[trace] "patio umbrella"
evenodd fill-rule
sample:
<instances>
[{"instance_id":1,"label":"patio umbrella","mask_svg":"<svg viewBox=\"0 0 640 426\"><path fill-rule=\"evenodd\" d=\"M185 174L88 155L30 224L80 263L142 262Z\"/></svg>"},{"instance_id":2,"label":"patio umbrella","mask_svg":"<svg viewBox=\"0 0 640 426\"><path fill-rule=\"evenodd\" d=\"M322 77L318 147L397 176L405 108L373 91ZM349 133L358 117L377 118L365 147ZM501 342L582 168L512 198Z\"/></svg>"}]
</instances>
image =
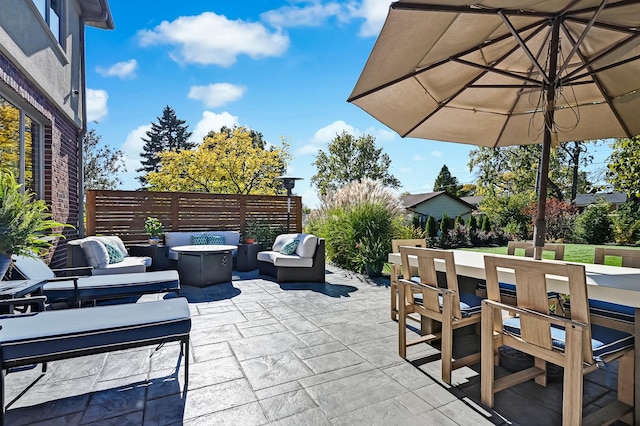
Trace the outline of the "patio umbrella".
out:
<instances>
[{"instance_id":1,"label":"patio umbrella","mask_svg":"<svg viewBox=\"0 0 640 426\"><path fill-rule=\"evenodd\" d=\"M358 81L348 100L361 108L402 136L471 144L490 147L542 143L538 204L534 235L537 259L544 244L545 228L544 214L545 210L550 146L558 142L616 137L632 137L640 132L640 1L617 0L488 0L484 1L446 0L409 0L392 3L387 19Z\"/></svg>"}]
</instances>

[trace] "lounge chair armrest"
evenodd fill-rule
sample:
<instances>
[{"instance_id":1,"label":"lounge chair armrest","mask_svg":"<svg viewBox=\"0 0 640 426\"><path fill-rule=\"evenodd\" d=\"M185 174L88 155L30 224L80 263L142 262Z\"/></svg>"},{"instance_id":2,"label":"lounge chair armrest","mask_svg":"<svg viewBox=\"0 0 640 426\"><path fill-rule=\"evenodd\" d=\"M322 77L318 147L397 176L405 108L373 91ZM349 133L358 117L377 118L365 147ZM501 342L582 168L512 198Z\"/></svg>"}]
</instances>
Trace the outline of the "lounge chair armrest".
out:
<instances>
[{"instance_id":1,"label":"lounge chair armrest","mask_svg":"<svg viewBox=\"0 0 640 426\"><path fill-rule=\"evenodd\" d=\"M21 298L9 299L0 300L0 307L9 307L9 313L13 313L15 306L30 306L37 305L38 309L36 310L39 312L44 311L45 309L46 296L35 296L31 297L25 297Z\"/></svg>"},{"instance_id":2,"label":"lounge chair armrest","mask_svg":"<svg viewBox=\"0 0 640 426\"><path fill-rule=\"evenodd\" d=\"M55 269L51 269L57 277L65 277L69 278L75 276L92 276L93 266L82 266L80 267L63 268Z\"/></svg>"}]
</instances>

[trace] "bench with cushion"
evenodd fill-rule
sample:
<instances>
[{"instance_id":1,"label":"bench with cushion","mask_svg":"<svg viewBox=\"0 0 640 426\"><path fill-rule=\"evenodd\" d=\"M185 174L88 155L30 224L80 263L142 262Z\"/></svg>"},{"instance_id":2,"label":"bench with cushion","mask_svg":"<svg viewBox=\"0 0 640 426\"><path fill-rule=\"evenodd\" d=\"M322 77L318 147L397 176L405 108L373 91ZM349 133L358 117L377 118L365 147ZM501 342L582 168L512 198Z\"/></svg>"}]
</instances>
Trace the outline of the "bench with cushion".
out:
<instances>
[{"instance_id":1,"label":"bench with cushion","mask_svg":"<svg viewBox=\"0 0 640 426\"><path fill-rule=\"evenodd\" d=\"M180 341L185 369L185 389L188 381L189 337L191 326L190 311L185 298L177 298L144 303L115 305L84 309L73 309L41 312L21 315L8 315L0 316L0 352L1 356L0 389L0 396L2 404L2 417L0 424L4 423L5 400L4 395L4 376L7 369L39 363L45 363L42 370L46 372L46 362L59 360L136 347L161 344L172 341Z\"/></svg>"},{"instance_id":2,"label":"bench with cushion","mask_svg":"<svg viewBox=\"0 0 640 426\"><path fill-rule=\"evenodd\" d=\"M275 278L277 282L295 281L316 282L325 282L325 240L310 234L281 234L275 238L272 250L259 252L257 256L259 273L263 275L267 275Z\"/></svg>"},{"instance_id":3,"label":"bench with cushion","mask_svg":"<svg viewBox=\"0 0 640 426\"><path fill-rule=\"evenodd\" d=\"M135 273L145 272L148 267L151 266L151 258L144 256L137 257L130 256L124 244L120 238L116 236L92 236L67 242L67 267L79 267L90 266L93 268L92 275L99 275Z\"/></svg>"}]
</instances>

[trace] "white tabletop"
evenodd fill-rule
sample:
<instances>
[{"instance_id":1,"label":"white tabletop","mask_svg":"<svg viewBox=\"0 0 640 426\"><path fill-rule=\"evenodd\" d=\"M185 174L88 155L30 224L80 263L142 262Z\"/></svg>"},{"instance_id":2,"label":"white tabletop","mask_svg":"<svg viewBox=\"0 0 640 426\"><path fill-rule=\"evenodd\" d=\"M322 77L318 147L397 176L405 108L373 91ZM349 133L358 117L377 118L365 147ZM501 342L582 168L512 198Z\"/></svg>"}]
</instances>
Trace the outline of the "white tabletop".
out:
<instances>
[{"instance_id":1,"label":"white tabletop","mask_svg":"<svg viewBox=\"0 0 640 426\"><path fill-rule=\"evenodd\" d=\"M590 264L580 264L585 266L587 279L588 297L591 298L640 308L640 269L632 268ZM452 250L454 254L457 275L481 279L485 279L484 256L504 256L477 252L458 250ZM569 293L568 284L565 278L549 276L547 280L548 290L563 293ZM499 280L506 283L515 283L515 278L512 272L498 270ZM389 253L387 261L397 264L401 264L400 253ZM436 263L438 270L444 271L444 261ZM409 261L412 266L417 266L417 259L412 256Z\"/></svg>"},{"instance_id":2,"label":"white tabletop","mask_svg":"<svg viewBox=\"0 0 640 426\"><path fill-rule=\"evenodd\" d=\"M180 253L213 253L227 251L232 251L237 249L237 246L233 245L186 245L184 246L175 246L170 249L174 251Z\"/></svg>"}]
</instances>

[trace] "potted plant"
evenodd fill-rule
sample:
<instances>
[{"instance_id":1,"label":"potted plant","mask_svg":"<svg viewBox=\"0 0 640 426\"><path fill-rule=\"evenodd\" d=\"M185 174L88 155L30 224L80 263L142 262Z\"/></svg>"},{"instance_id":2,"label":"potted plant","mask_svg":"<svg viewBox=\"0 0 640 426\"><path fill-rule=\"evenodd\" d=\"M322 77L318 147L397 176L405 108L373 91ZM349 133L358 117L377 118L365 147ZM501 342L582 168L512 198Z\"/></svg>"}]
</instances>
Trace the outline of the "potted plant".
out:
<instances>
[{"instance_id":1,"label":"potted plant","mask_svg":"<svg viewBox=\"0 0 640 426\"><path fill-rule=\"evenodd\" d=\"M163 226L161 222L158 218L152 217L147 217L144 224L144 231L149 237L149 244L154 245L158 245L159 239L163 232Z\"/></svg>"},{"instance_id":2,"label":"potted plant","mask_svg":"<svg viewBox=\"0 0 640 426\"><path fill-rule=\"evenodd\" d=\"M366 232L366 235L356 243L356 253L355 262L361 273L364 272L371 277L377 277L381 275L385 263L388 255L389 249L382 238L374 236L371 232Z\"/></svg>"},{"instance_id":3,"label":"potted plant","mask_svg":"<svg viewBox=\"0 0 640 426\"><path fill-rule=\"evenodd\" d=\"M5 170L0 170L0 280L6 274L11 265L11 255L16 254L30 256L37 256L53 245L56 237L62 237L61 233L51 233L53 229L68 226L52 219L45 201L36 199L35 194L29 191L22 192L21 187L12 172Z\"/></svg>"}]
</instances>

